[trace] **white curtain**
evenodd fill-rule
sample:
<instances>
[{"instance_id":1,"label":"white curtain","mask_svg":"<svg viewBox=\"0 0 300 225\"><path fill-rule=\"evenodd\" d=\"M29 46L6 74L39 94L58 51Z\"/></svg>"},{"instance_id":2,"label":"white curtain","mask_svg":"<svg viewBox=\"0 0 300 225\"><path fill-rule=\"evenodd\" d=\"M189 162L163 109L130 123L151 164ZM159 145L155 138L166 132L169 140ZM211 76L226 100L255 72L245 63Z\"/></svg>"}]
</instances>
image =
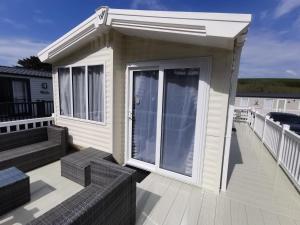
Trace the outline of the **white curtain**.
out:
<instances>
[{"instance_id":1,"label":"white curtain","mask_svg":"<svg viewBox=\"0 0 300 225\"><path fill-rule=\"evenodd\" d=\"M104 81L103 66L98 65L100 66L89 66L88 69L88 85L89 113L89 120L92 120L102 122L104 121Z\"/></svg>"},{"instance_id":2,"label":"white curtain","mask_svg":"<svg viewBox=\"0 0 300 225\"><path fill-rule=\"evenodd\" d=\"M150 163L154 164L155 160L156 138L156 131L157 109L158 82L158 71L135 71L133 75L133 109L132 146L132 157L139 160Z\"/></svg>"},{"instance_id":3,"label":"white curtain","mask_svg":"<svg viewBox=\"0 0 300 225\"><path fill-rule=\"evenodd\" d=\"M60 104L60 113L61 115L70 116L71 114L71 108L70 85L70 69L68 68L60 68L58 71L59 86Z\"/></svg>"},{"instance_id":4,"label":"white curtain","mask_svg":"<svg viewBox=\"0 0 300 225\"><path fill-rule=\"evenodd\" d=\"M192 174L193 155L195 134L195 129L197 106L198 85L199 77L199 68L194 69L171 69L165 70L164 97L162 137L161 167L171 171L189 176L193 175Z\"/></svg>"},{"instance_id":5,"label":"white curtain","mask_svg":"<svg viewBox=\"0 0 300 225\"><path fill-rule=\"evenodd\" d=\"M73 104L73 117L84 119L86 119L86 106L85 77L85 67L73 67L72 70L72 76Z\"/></svg>"}]
</instances>

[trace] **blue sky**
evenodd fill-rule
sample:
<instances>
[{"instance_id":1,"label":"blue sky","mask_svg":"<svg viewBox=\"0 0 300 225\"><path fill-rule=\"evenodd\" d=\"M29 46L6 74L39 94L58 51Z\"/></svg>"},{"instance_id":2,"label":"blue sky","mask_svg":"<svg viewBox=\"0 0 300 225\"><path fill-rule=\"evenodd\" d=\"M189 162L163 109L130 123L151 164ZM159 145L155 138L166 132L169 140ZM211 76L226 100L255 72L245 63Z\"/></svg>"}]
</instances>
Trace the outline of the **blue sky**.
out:
<instances>
[{"instance_id":1,"label":"blue sky","mask_svg":"<svg viewBox=\"0 0 300 225\"><path fill-rule=\"evenodd\" d=\"M300 0L249 0L245 1L237 0L187 0L183 1L175 0L106 0L104 1L96 0L6 0L0 0L0 65L15 65L18 58L34 55L44 47L65 33L92 14L97 7L105 5L115 8L150 9L159 10L196 11L238 13L252 13L253 19L246 44L243 51L240 70L240 77L279 77L300 78Z\"/></svg>"}]
</instances>

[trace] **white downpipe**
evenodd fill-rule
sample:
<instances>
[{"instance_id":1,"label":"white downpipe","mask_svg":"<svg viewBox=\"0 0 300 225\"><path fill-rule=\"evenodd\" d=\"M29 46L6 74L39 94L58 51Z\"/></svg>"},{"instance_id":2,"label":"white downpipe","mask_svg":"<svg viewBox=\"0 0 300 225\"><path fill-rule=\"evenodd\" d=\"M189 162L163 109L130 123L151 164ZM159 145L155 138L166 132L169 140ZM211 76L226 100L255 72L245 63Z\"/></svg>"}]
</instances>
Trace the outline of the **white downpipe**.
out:
<instances>
[{"instance_id":1,"label":"white downpipe","mask_svg":"<svg viewBox=\"0 0 300 225\"><path fill-rule=\"evenodd\" d=\"M233 119L235 104L235 100L237 85L237 81L239 70L240 58L243 45L244 41L244 37L242 37L242 40L236 40L234 51L232 70L231 81L229 93L228 108L227 115L226 132L224 140L224 148L223 159L222 174L221 187L221 191L226 191L227 187L227 183L228 169L230 152L230 148L232 132Z\"/></svg>"}]
</instances>

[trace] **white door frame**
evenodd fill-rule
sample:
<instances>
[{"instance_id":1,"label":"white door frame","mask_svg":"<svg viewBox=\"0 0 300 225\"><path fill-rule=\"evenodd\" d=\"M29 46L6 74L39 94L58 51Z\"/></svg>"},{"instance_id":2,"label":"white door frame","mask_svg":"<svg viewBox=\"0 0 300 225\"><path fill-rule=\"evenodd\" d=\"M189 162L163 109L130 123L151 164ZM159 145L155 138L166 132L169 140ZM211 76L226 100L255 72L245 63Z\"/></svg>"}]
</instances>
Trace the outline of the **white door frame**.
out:
<instances>
[{"instance_id":1,"label":"white door frame","mask_svg":"<svg viewBox=\"0 0 300 225\"><path fill-rule=\"evenodd\" d=\"M128 64L126 70L126 85L125 108L125 155L124 159L125 163L130 165L163 175L177 179L181 181L201 186L205 143L209 93L211 68L211 57L201 57L199 58L195 58L172 60L166 60L146 62L141 62ZM196 68L194 67L200 67L200 72L198 88L197 111L195 130L195 136L192 177L190 177L169 171L163 169L159 167L160 163L161 128L163 92L164 72L165 69ZM158 95L157 120L156 152L155 165L137 160L131 157L131 143L132 139L131 135L132 123L131 119L132 101L132 77L133 71L148 70L155 70L155 69L159 71Z\"/></svg>"}]
</instances>

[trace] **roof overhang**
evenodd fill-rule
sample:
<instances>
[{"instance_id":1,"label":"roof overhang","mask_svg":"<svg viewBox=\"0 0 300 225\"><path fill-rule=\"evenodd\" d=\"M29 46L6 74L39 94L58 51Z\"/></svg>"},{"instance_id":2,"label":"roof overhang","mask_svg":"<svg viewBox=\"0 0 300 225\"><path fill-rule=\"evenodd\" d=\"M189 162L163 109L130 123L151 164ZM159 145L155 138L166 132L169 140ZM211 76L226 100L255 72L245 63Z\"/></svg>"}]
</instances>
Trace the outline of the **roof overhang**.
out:
<instances>
[{"instance_id":1,"label":"roof overhang","mask_svg":"<svg viewBox=\"0 0 300 225\"><path fill-rule=\"evenodd\" d=\"M181 12L161 11L139 10L110 9L107 7L101 7L90 17L47 47L38 54L40 61L52 63L58 58L73 51L77 48L87 43L94 38L112 29L116 30L127 35L176 42L205 46L228 49L233 49L235 40L243 34L243 40L251 19L251 15L247 14L202 13L196 12Z\"/></svg>"}]
</instances>

